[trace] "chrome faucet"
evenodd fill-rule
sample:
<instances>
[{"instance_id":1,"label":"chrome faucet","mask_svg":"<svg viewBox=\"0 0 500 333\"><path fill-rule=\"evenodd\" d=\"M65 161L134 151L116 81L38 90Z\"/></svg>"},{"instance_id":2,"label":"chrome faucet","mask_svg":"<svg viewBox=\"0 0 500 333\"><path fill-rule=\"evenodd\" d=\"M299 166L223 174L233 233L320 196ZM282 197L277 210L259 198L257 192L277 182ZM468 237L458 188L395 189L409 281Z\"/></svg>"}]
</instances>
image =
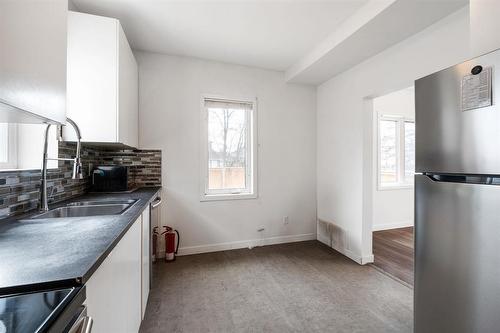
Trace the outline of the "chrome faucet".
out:
<instances>
[{"instance_id":1,"label":"chrome faucet","mask_svg":"<svg viewBox=\"0 0 500 333\"><path fill-rule=\"evenodd\" d=\"M72 161L73 163L72 179L83 179L83 170L80 156L81 144L81 136L80 131L77 125L74 121L69 118L66 118L67 123L69 123L73 128L76 134L77 140L76 154L75 158L48 158L48 137L49 131L51 124L48 124L45 130L43 158L42 173L40 193L40 211L48 211L47 184L47 160L53 160ZM62 140L61 130L57 132L59 132L58 140Z\"/></svg>"}]
</instances>

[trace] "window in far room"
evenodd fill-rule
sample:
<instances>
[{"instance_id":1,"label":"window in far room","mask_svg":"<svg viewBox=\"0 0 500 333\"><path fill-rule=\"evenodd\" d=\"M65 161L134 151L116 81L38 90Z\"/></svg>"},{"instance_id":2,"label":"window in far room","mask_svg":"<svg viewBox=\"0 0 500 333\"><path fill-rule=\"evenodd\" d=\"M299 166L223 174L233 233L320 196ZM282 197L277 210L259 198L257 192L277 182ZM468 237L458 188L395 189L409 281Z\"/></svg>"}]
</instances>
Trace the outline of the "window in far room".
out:
<instances>
[{"instance_id":1,"label":"window in far room","mask_svg":"<svg viewBox=\"0 0 500 333\"><path fill-rule=\"evenodd\" d=\"M415 125L414 120L405 118L400 116L380 115L378 121L378 158L379 162L378 167L378 180L379 188L392 188L412 186L415 167Z\"/></svg>"},{"instance_id":2,"label":"window in far room","mask_svg":"<svg viewBox=\"0 0 500 333\"><path fill-rule=\"evenodd\" d=\"M237 199L252 198L256 197L256 142L255 101L250 101L203 97L202 118L202 177L203 181L201 197L201 201L212 200Z\"/></svg>"},{"instance_id":3,"label":"window in far room","mask_svg":"<svg viewBox=\"0 0 500 333\"><path fill-rule=\"evenodd\" d=\"M17 126L16 124L0 123L0 170L5 169L17 169L17 136L16 132Z\"/></svg>"},{"instance_id":4,"label":"window in far room","mask_svg":"<svg viewBox=\"0 0 500 333\"><path fill-rule=\"evenodd\" d=\"M28 124L0 123L0 171L25 170L41 169L44 144L44 139L46 124ZM52 126L49 132L48 151L49 158L56 158L58 155L58 142L56 139L56 126ZM58 168L58 162L54 160L48 160L48 168Z\"/></svg>"}]
</instances>

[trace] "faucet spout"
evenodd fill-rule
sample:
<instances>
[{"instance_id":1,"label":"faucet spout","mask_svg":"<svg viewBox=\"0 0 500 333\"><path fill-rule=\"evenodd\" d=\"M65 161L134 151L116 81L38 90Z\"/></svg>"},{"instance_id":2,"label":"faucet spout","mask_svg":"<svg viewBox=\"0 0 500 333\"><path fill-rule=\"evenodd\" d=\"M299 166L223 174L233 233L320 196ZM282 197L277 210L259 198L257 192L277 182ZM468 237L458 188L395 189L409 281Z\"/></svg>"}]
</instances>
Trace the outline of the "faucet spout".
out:
<instances>
[{"instance_id":1,"label":"faucet spout","mask_svg":"<svg viewBox=\"0 0 500 333\"><path fill-rule=\"evenodd\" d=\"M47 192L47 170L48 152L47 154L48 148L48 140L49 130L51 126L49 123L46 127L44 137L44 142L43 159L42 166L40 194L40 211L49 211L48 205Z\"/></svg>"},{"instance_id":2,"label":"faucet spout","mask_svg":"<svg viewBox=\"0 0 500 333\"><path fill-rule=\"evenodd\" d=\"M74 121L69 118L67 118L67 123L69 123L73 128L76 134L77 138L77 143L76 154L73 165L72 179L83 179L83 171L80 154L81 156L81 134L78 126Z\"/></svg>"},{"instance_id":3,"label":"faucet spout","mask_svg":"<svg viewBox=\"0 0 500 333\"><path fill-rule=\"evenodd\" d=\"M69 123L73 128L76 134L77 140L76 154L75 158L70 159L66 158L48 158L48 142L49 130L51 125L49 123L45 129L44 142L43 158L41 178L40 197L40 211L48 211L47 184L47 160L69 160L73 162L72 179L83 179L83 169L81 161L81 134L79 128L75 122L69 118L66 118L67 123Z\"/></svg>"}]
</instances>

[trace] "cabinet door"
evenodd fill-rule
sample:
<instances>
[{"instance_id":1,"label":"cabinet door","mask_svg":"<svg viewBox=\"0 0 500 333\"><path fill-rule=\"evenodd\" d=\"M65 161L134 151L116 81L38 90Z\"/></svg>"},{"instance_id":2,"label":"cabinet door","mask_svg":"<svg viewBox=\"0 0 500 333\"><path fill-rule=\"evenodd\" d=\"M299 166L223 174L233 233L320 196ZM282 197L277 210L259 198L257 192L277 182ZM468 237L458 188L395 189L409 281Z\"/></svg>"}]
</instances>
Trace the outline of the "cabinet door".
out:
<instances>
[{"instance_id":1,"label":"cabinet door","mask_svg":"<svg viewBox=\"0 0 500 333\"><path fill-rule=\"evenodd\" d=\"M117 116L118 108L117 104L118 92L117 80L118 76L118 21L115 19L70 11L68 15L68 36L67 115L79 125L83 142L117 142ZM74 131L65 131L65 140L75 140Z\"/></svg>"},{"instance_id":2,"label":"cabinet door","mask_svg":"<svg viewBox=\"0 0 500 333\"><path fill-rule=\"evenodd\" d=\"M15 1L0 1L0 122L24 123L37 123L45 121L61 123L65 123L66 113L66 73L68 0L39 1L17 0Z\"/></svg>"},{"instance_id":3,"label":"cabinet door","mask_svg":"<svg viewBox=\"0 0 500 333\"><path fill-rule=\"evenodd\" d=\"M121 25L118 22L119 36L119 77L118 122L118 140L119 142L132 147L138 147L138 67L136 61Z\"/></svg>"},{"instance_id":4,"label":"cabinet door","mask_svg":"<svg viewBox=\"0 0 500 333\"><path fill-rule=\"evenodd\" d=\"M141 310L142 308L141 318L144 318L150 287L150 232L150 207L148 206L142 214L142 303Z\"/></svg>"},{"instance_id":5,"label":"cabinet door","mask_svg":"<svg viewBox=\"0 0 500 333\"><path fill-rule=\"evenodd\" d=\"M80 126L82 141L107 144L116 143L134 147L138 147L138 68L135 58L119 21L115 19L70 11L68 21L68 116L74 120ZM64 136L66 140L75 141L75 135L66 131Z\"/></svg>"},{"instance_id":6,"label":"cabinet door","mask_svg":"<svg viewBox=\"0 0 500 333\"><path fill-rule=\"evenodd\" d=\"M139 329L141 320L141 217L131 227L89 280L86 285L88 313L94 320L92 333L107 333L112 332L137 333Z\"/></svg>"}]
</instances>

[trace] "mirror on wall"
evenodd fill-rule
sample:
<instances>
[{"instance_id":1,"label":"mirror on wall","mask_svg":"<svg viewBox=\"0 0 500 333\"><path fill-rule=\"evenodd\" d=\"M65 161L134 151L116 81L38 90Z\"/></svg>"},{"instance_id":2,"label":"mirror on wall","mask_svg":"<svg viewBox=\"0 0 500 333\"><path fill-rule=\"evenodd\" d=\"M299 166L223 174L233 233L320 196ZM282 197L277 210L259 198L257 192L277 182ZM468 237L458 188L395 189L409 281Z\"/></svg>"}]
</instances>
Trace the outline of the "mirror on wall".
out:
<instances>
[{"instance_id":1,"label":"mirror on wall","mask_svg":"<svg viewBox=\"0 0 500 333\"><path fill-rule=\"evenodd\" d=\"M44 138L44 132L47 124L28 124L0 123L0 171L24 170L41 169L43 152ZM58 142L56 139L56 126L51 126L49 133L48 150L48 154L50 158L56 158L58 154ZM57 168L58 164L57 161L48 160L48 168Z\"/></svg>"}]
</instances>

